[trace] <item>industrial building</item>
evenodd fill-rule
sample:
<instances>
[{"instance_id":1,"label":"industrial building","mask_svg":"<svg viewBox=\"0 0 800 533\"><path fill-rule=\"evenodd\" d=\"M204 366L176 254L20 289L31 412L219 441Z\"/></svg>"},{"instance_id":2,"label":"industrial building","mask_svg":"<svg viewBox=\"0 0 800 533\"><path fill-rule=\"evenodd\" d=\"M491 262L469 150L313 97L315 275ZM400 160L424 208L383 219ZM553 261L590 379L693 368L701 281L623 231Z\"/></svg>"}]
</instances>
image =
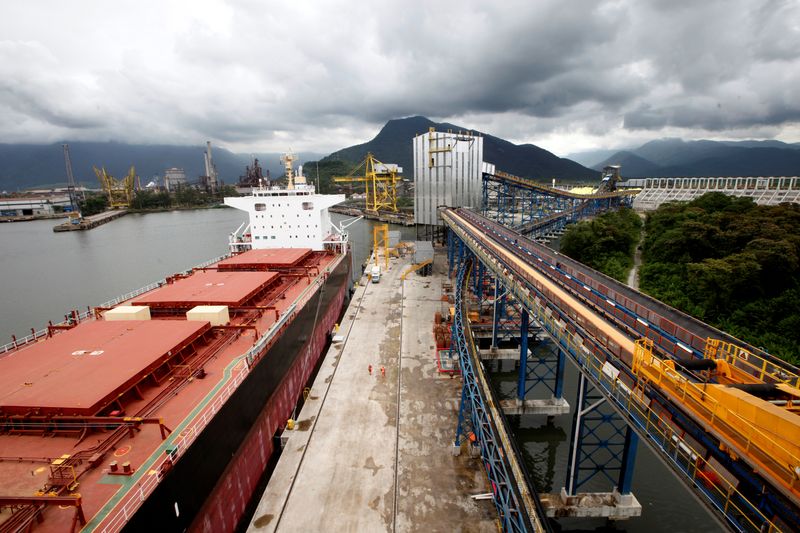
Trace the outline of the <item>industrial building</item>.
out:
<instances>
[{"instance_id":1,"label":"industrial building","mask_svg":"<svg viewBox=\"0 0 800 533\"><path fill-rule=\"evenodd\" d=\"M185 170L182 168L176 167L172 167L165 170L164 175L164 186L167 191L173 191L180 185L185 185L187 181Z\"/></svg>"},{"instance_id":2,"label":"industrial building","mask_svg":"<svg viewBox=\"0 0 800 533\"><path fill-rule=\"evenodd\" d=\"M481 180L483 172L494 172L494 165L483 162L483 137L469 132L437 132L432 128L427 132L413 138L413 151L415 190L414 195L415 223L430 226L441 226L443 222L438 218L437 211L438 206L478 207L481 205L482 193Z\"/></svg>"},{"instance_id":3,"label":"industrial building","mask_svg":"<svg viewBox=\"0 0 800 533\"><path fill-rule=\"evenodd\" d=\"M19 217L35 217L52 216L56 214L55 206L57 206L62 209L70 207L70 200L68 196L64 195L60 196L20 197L10 197L0 199L0 219L14 218Z\"/></svg>"}]
</instances>

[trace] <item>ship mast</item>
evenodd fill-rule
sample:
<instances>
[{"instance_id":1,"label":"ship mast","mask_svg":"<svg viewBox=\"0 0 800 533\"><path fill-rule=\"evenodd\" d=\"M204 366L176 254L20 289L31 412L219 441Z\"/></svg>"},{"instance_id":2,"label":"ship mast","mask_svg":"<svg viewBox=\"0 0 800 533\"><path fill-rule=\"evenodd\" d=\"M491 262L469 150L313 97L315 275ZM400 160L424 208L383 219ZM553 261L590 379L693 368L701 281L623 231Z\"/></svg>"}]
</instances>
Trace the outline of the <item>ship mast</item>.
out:
<instances>
[{"instance_id":1,"label":"ship mast","mask_svg":"<svg viewBox=\"0 0 800 533\"><path fill-rule=\"evenodd\" d=\"M291 150L282 156L280 160L285 166L285 172L287 180L287 190L294 190L293 162L297 159L296 153L295 155Z\"/></svg>"}]
</instances>

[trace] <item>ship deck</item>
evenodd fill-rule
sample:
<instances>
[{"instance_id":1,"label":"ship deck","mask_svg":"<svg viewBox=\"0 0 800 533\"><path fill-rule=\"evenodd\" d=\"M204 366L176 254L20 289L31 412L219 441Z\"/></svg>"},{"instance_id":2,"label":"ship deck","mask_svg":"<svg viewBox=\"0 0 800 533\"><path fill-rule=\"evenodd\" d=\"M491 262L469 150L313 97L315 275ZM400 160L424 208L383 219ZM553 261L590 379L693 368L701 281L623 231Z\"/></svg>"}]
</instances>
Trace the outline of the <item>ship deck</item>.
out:
<instances>
[{"instance_id":1,"label":"ship deck","mask_svg":"<svg viewBox=\"0 0 800 533\"><path fill-rule=\"evenodd\" d=\"M253 249L226 259L218 263L218 268L222 270L234 268L239 269L251 269L255 270L268 269L281 269L293 267L299 265L313 255L312 249L298 248L296 249Z\"/></svg>"},{"instance_id":2,"label":"ship deck","mask_svg":"<svg viewBox=\"0 0 800 533\"><path fill-rule=\"evenodd\" d=\"M491 491L478 457L451 455L462 382L436 370L432 325L434 313L442 310L441 285L445 277L442 257L437 257L433 277L411 276L402 283L399 275L410 263L408 258L394 258L378 284L368 283L365 276L344 317L339 333L344 339L330 347L294 429L282 435L289 438L252 519L249 532L304 531L497 531L496 514L491 500L476 501L470 496Z\"/></svg>"},{"instance_id":3,"label":"ship deck","mask_svg":"<svg viewBox=\"0 0 800 533\"><path fill-rule=\"evenodd\" d=\"M165 453L179 445L187 448L249 369L244 355L286 311L301 308L316 288L311 280L337 265L341 256L317 254L314 275L216 271L214 265L133 299L137 304L176 307L175 313L163 308L150 321L110 322L90 317L71 329L55 329L52 336L21 347L0 358L0 470L0 484L3 497L30 497L45 488L66 496L79 493L88 529L119 528L139 505L142 487L153 487L167 458ZM229 326L212 328L207 322L185 321L185 310L201 303L242 306L232 310ZM35 531L68 531L75 514L74 505L47 505ZM18 509L13 516L7 506L0 511L0 529L21 516ZM123 474L111 472L112 462L130 464L130 471ZM119 397L112 410L108 399Z\"/></svg>"},{"instance_id":4,"label":"ship deck","mask_svg":"<svg viewBox=\"0 0 800 533\"><path fill-rule=\"evenodd\" d=\"M247 272L206 270L196 272L186 278L182 278L133 299L131 304L165 308L189 308L198 305L225 305L231 307L240 307L278 281L279 275L273 272Z\"/></svg>"}]
</instances>

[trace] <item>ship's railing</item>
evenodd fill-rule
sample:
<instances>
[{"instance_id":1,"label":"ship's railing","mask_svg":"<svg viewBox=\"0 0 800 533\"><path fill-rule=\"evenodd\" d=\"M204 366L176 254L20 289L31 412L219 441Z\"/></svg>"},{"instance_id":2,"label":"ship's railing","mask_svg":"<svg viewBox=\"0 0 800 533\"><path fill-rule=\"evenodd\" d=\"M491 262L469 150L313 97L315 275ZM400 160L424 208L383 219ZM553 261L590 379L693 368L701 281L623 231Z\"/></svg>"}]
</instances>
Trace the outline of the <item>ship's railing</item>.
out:
<instances>
[{"instance_id":1,"label":"ship's railing","mask_svg":"<svg viewBox=\"0 0 800 533\"><path fill-rule=\"evenodd\" d=\"M186 427L162 444L159 450L163 452L146 470L159 473L166 472L171 465L188 449L202 431L244 380L251 370L247 364L240 364L245 360L245 356L240 356L233 361L232 372L236 372L235 376L221 390L210 392L217 397L203 410L201 414L193 419ZM125 503L111 512L98 530L102 532L119 532L133 516L142 504L160 483L161 475L158 475L143 475L133 489L129 490L125 497Z\"/></svg>"},{"instance_id":2,"label":"ship's railing","mask_svg":"<svg viewBox=\"0 0 800 533\"><path fill-rule=\"evenodd\" d=\"M213 390L209 393L210 397L216 396L210 404L184 428L171 435L159 449L160 456L150 465L146 467L149 471L161 472L166 470L165 464L172 464L185 452L250 372L252 362L293 314L298 304L296 302L284 311L283 315L261 338L255 345L232 361L231 372L236 374L220 391ZM160 483L159 475L145 475L124 497L126 503L110 512L106 519L101 523L98 531L110 533L120 531L133 516L141 505ZM302 302L324 281L322 277L317 277L318 281L310 285L298 296L298 302ZM328 267L325 272L329 272L333 269ZM207 264L214 263L214 259ZM246 364L240 365L243 360Z\"/></svg>"},{"instance_id":3,"label":"ship's railing","mask_svg":"<svg viewBox=\"0 0 800 533\"><path fill-rule=\"evenodd\" d=\"M162 280L152 283L103 303L96 307L108 308L150 291L166 283L166 277ZM0 347L0 356L10 351L47 336L48 332L48 328L43 328L24 337L5 344ZM228 257L231 254L224 254L204 262L192 268L205 268L222 260ZM77 321L80 322L92 316L94 311L88 309L77 314ZM68 321L62 321L57 325L66 325Z\"/></svg>"}]
</instances>

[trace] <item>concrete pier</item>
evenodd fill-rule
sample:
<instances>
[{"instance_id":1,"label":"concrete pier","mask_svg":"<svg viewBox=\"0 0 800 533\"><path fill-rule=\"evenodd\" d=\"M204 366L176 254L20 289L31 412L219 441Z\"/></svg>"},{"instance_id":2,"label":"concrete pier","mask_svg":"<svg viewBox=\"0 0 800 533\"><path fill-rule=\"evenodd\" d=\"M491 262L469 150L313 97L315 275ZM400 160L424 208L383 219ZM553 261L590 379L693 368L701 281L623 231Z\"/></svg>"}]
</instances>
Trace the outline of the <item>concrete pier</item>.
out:
<instances>
[{"instance_id":1,"label":"concrete pier","mask_svg":"<svg viewBox=\"0 0 800 533\"><path fill-rule=\"evenodd\" d=\"M573 496L568 495L563 487L560 494L540 494L540 499L548 517L553 518L606 518L610 520L626 520L630 518L641 516L642 506L632 493L622 495L615 490L609 492L579 493Z\"/></svg>"},{"instance_id":2,"label":"concrete pier","mask_svg":"<svg viewBox=\"0 0 800 533\"><path fill-rule=\"evenodd\" d=\"M53 232L79 231L91 229L125 215L129 212L124 209L118 209L116 210L112 210L85 217L79 223L74 224L70 221L65 222L54 227Z\"/></svg>"},{"instance_id":3,"label":"concrete pier","mask_svg":"<svg viewBox=\"0 0 800 533\"><path fill-rule=\"evenodd\" d=\"M497 531L496 512L491 499L472 498L491 491L480 459L469 454L451 455L461 391L461 378L437 373L433 328L434 313L447 307L440 299L444 276L444 258L440 254L435 261L432 277L409 276L403 283L399 276L410 263L410 258L394 258L378 284L369 283L363 276L337 335L341 339L331 346L293 430L287 432L284 450L247 531Z\"/></svg>"}]
</instances>

